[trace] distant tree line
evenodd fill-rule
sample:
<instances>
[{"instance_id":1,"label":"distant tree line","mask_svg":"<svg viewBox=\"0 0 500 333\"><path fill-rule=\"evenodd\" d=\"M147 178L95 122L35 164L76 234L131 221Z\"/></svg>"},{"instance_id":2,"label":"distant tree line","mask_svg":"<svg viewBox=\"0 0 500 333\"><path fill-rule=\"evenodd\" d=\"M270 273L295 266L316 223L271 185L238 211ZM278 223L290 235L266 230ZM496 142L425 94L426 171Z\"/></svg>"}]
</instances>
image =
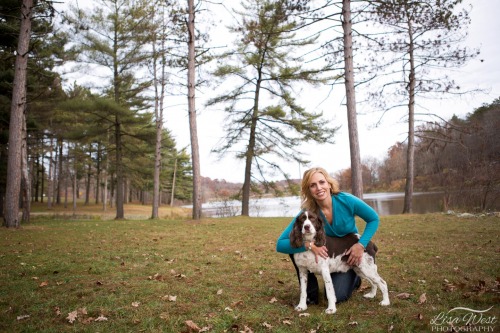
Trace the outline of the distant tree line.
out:
<instances>
[{"instance_id":1,"label":"distant tree line","mask_svg":"<svg viewBox=\"0 0 500 333\"><path fill-rule=\"evenodd\" d=\"M479 107L464 118L454 116L450 119L422 124L416 129L415 156L415 191L443 191L443 210L458 209L473 211L500 210L500 137L498 133L500 126L500 97L492 102ZM405 170L406 156L408 147L406 143L398 142L389 149L387 155L383 161L368 159L363 161L363 174L364 186L367 191L404 191L405 181ZM350 169L340 171L335 174L344 189L350 187Z\"/></svg>"}]
</instances>

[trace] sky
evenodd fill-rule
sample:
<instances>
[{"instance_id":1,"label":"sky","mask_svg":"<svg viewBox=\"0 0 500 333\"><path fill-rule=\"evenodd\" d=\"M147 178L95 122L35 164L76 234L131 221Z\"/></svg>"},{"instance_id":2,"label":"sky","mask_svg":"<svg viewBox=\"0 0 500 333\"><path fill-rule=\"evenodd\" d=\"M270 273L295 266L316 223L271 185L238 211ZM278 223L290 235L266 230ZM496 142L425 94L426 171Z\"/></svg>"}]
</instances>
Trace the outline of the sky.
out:
<instances>
[{"instance_id":1,"label":"sky","mask_svg":"<svg viewBox=\"0 0 500 333\"><path fill-rule=\"evenodd\" d=\"M475 48L480 48L481 54L464 67L453 71L450 75L464 90L478 88L485 90L485 93L446 99L439 101L416 100L419 107L416 112L436 113L446 120L455 115L463 117L481 105L490 103L496 98L500 97L500 46L498 35L500 31L500 0L474 0L469 29L469 35L466 45ZM340 85L334 88L334 92L326 98L328 89L319 90L305 89L297 101L308 111L322 111L330 126L341 126L334 138L335 144L305 144L299 148L311 162L307 167L300 167L294 162L280 162L281 167L293 178L301 178L303 171L309 167L320 166L333 173L350 167L349 143L347 129L347 112L343 105L344 87ZM201 89L196 92L197 126L202 176L233 182L242 183L244 179L244 162L229 155L221 159L211 151L223 137L222 126L225 115L221 110L205 109L204 102L213 95L212 89ZM389 148L396 143L406 141L408 126L401 118L401 114L389 114L384 116L381 125L374 127L381 115L372 113L367 105L358 104L358 130L361 158L375 158L382 161ZM182 99L166 100L165 117L165 125L171 132L179 149L187 146L190 153L190 139L186 97ZM271 175L271 179L278 180L283 178Z\"/></svg>"}]
</instances>

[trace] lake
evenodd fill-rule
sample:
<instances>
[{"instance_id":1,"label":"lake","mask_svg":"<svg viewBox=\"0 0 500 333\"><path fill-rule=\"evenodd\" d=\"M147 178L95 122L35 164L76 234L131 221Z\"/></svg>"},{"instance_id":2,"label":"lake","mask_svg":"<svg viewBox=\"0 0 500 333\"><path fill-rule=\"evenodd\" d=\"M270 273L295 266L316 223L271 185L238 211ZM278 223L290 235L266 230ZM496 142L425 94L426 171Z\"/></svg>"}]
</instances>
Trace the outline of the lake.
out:
<instances>
[{"instance_id":1,"label":"lake","mask_svg":"<svg viewBox=\"0 0 500 333\"><path fill-rule=\"evenodd\" d=\"M270 198L254 199L250 199L250 216L257 217L294 217L300 211L300 199L297 195L293 197ZM403 210L404 200L404 192L398 192L394 193L372 193L364 194L364 201L374 208L380 216L397 214L401 214ZM442 211L442 198L443 194L438 192L418 192L413 194L413 213L429 213ZM241 215L241 201L219 201L217 202L204 203L202 206L203 215L210 217L219 217Z\"/></svg>"}]
</instances>

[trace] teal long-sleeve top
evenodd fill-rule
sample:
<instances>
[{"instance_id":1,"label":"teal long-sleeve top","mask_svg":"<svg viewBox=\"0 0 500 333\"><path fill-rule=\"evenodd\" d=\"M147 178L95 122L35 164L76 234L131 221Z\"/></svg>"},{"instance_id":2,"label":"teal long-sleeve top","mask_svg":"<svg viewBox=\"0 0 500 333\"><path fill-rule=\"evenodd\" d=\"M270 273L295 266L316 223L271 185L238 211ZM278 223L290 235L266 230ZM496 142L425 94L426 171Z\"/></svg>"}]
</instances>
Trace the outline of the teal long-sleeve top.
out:
<instances>
[{"instance_id":1,"label":"teal long-sleeve top","mask_svg":"<svg viewBox=\"0 0 500 333\"><path fill-rule=\"evenodd\" d=\"M365 248L378 229L379 221L378 215L375 210L362 200L351 194L343 192L332 195L333 219L332 224L327 223L324 215L320 213L324 223L325 233L329 236L342 237L350 233L359 233L355 223L355 216L358 216L366 222L366 227L359 241ZM295 248L291 247L289 236L298 214L291 222L278 239L276 250L281 253L291 254L306 251L305 247Z\"/></svg>"}]
</instances>

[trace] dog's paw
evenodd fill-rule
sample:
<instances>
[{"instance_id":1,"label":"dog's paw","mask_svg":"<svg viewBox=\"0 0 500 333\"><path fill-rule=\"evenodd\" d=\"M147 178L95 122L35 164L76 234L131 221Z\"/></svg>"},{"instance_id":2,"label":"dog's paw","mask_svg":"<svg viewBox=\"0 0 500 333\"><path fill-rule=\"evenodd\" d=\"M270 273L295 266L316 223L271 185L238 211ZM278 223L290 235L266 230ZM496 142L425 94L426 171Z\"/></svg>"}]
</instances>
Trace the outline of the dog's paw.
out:
<instances>
[{"instance_id":1,"label":"dog's paw","mask_svg":"<svg viewBox=\"0 0 500 333\"><path fill-rule=\"evenodd\" d=\"M296 306L295 309L296 311L301 312L307 310L307 305L302 305L300 304Z\"/></svg>"},{"instance_id":2,"label":"dog's paw","mask_svg":"<svg viewBox=\"0 0 500 333\"><path fill-rule=\"evenodd\" d=\"M382 300L379 304L382 306L386 306L390 305L390 301L388 300Z\"/></svg>"},{"instance_id":3,"label":"dog's paw","mask_svg":"<svg viewBox=\"0 0 500 333\"><path fill-rule=\"evenodd\" d=\"M371 292L364 294L363 297L366 298L372 299L373 298L376 296L376 291L375 293Z\"/></svg>"},{"instance_id":4,"label":"dog's paw","mask_svg":"<svg viewBox=\"0 0 500 333\"><path fill-rule=\"evenodd\" d=\"M326 314L332 314L336 313L336 309L335 307L333 308L327 308L325 311Z\"/></svg>"}]
</instances>

